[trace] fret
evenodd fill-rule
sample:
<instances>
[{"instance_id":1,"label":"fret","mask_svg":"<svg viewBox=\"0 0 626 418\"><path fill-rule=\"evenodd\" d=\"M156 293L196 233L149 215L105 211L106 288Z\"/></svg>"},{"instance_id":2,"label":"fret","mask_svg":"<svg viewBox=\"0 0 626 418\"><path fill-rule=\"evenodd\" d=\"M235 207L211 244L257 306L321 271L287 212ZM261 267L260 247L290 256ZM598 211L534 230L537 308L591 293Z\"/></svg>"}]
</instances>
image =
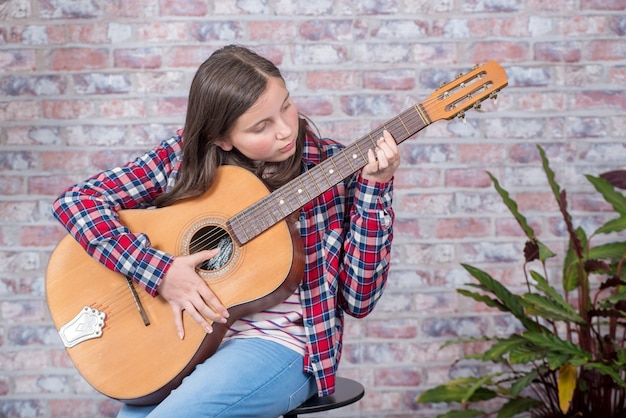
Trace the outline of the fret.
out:
<instances>
[{"instance_id":1,"label":"fret","mask_svg":"<svg viewBox=\"0 0 626 418\"><path fill-rule=\"evenodd\" d=\"M351 172L353 172L353 173L357 171L352 163L351 159L355 159L358 157L354 153L350 156L346 155L349 154L346 152L347 148L343 150L339 153L344 157L344 159L350 167Z\"/></svg>"},{"instance_id":2,"label":"fret","mask_svg":"<svg viewBox=\"0 0 626 418\"><path fill-rule=\"evenodd\" d=\"M287 183L289 184L285 185L290 187L291 193L298 201L298 206L301 207L310 201L310 196L306 190L306 188L302 185L297 186L296 183L297 178Z\"/></svg>"},{"instance_id":3,"label":"fret","mask_svg":"<svg viewBox=\"0 0 626 418\"><path fill-rule=\"evenodd\" d=\"M401 116L401 115L396 118L400 121L400 122L404 128L408 136L409 135L410 137L410 132L406 126Z\"/></svg>"}]
</instances>

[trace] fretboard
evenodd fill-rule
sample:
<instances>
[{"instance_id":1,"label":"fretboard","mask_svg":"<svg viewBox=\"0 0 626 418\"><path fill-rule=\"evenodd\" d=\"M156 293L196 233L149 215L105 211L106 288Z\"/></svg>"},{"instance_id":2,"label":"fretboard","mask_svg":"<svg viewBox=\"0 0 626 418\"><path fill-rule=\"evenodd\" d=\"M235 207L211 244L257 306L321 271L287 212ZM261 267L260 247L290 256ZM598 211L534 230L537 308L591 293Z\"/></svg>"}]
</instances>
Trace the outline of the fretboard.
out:
<instances>
[{"instance_id":1,"label":"fretboard","mask_svg":"<svg viewBox=\"0 0 626 418\"><path fill-rule=\"evenodd\" d=\"M377 139L381 137L384 130L388 130L398 144L409 138L427 126L431 123L421 105L417 105L406 110L335 154L245 209L231 217L228 221L231 230L235 235L240 244L244 244L285 218L340 182L365 166L368 161L368 150L376 147Z\"/></svg>"}]
</instances>

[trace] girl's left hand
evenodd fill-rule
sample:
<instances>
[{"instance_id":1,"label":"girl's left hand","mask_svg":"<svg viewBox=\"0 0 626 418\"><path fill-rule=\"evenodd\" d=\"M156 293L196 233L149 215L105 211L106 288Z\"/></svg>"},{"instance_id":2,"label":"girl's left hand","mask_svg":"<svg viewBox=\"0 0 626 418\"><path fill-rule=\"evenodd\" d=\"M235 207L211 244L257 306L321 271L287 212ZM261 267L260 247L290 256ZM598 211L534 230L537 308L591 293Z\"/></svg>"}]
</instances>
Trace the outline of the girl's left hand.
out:
<instances>
[{"instance_id":1,"label":"girl's left hand","mask_svg":"<svg viewBox=\"0 0 626 418\"><path fill-rule=\"evenodd\" d=\"M376 149L368 149L368 164L362 168L361 176L365 179L383 183L390 182L400 164L400 158L396 142L390 133L384 129L383 134L378 140L376 144Z\"/></svg>"}]
</instances>

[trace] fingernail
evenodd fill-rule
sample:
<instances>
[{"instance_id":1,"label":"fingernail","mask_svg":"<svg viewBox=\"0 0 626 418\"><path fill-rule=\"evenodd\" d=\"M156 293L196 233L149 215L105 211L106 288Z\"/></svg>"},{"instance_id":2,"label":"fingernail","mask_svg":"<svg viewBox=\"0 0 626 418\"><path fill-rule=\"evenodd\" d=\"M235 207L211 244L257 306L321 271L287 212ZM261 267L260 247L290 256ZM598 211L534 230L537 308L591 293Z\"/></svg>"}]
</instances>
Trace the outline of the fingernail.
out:
<instances>
[{"instance_id":1,"label":"fingernail","mask_svg":"<svg viewBox=\"0 0 626 418\"><path fill-rule=\"evenodd\" d=\"M181 331L179 331L178 334L180 340L183 340L184 336L184 333Z\"/></svg>"},{"instance_id":2,"label":"fingernail","mask_svg":"<svg viewBox=\"0 0 626 418\"><path fill-rule=\"evenodd\" d=\"M213 332L213 328L211 326L207 326L205 329L208 334L211 334Z\"/></svg>"},{"instance_id":3,"label":"fingernail","mask_svg":"<svg viewBox=\"0 0 626 418\"><path fill-rule=\"evenodd\" d=\"M222 312L222 316L226 317L224 318L229 318L229 315L230 317L228 310L227 312L226 310Z\"/></svg>"}]
</instances>

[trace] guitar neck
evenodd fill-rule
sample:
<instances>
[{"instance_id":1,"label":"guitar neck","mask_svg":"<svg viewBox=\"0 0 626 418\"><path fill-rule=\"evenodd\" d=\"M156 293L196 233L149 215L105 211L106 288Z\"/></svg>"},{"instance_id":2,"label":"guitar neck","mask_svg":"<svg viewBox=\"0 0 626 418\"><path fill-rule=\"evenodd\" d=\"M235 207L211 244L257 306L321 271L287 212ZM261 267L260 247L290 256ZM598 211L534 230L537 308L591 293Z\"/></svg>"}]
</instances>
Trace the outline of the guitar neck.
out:
<instances>
[{"instance_id":1,"label":"guitar neck","mask_svg":"<svg viewBox=\"0 0 626 418\"><path fill-rule=\"evenodd\" d=\"M498 92L509 84L504 69L493 60L481 66L475 66L468 74L459 74L454 81L443 85L429 96L423 103L413 106L319 164L278 189L264 198L230 218L228 222L231 231L240 244L244 244L268 229L349 176L355 173L367 164L368 149L376 148L376 141L382 134L384 130L388 130L399 144L435 121L464 115L466 111L472 108L480 109L480 103L488 98L495 99Z\"/></svg>"},{"instance_id":2,"label":"guitar neck","mask_svg":"<svg viewBox=\"0 0 626 418\"><path fill-rule=\"evenodd\" d=\"M229 219L229 225L240 244L244 244L282 220L343 180L355 173L368 163L368 149L374 149L378 138L382 136L384 130L388 130L398 144L409 138L431 123L421 104L406 110L324 161L281 187Z\"/></svg>"}]
</instances>

